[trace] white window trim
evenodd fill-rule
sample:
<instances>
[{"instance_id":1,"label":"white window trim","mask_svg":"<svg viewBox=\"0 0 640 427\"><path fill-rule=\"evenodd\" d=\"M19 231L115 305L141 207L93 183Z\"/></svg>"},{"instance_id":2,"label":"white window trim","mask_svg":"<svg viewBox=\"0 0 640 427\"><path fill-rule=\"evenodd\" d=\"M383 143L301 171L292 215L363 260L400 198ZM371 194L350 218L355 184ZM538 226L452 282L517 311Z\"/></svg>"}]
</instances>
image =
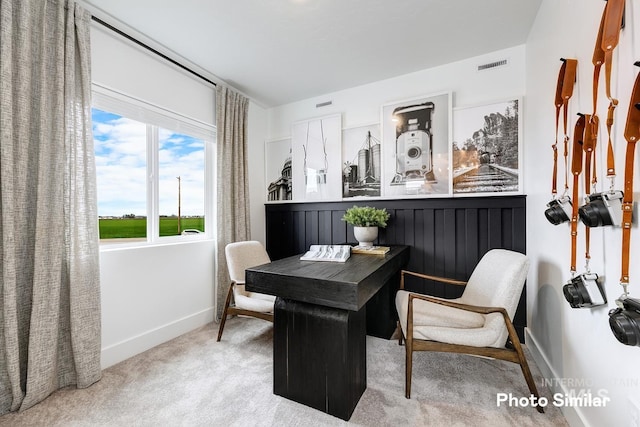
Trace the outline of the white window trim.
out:
<instances>
[{"instance_id":1,"label":"white window trim","mask_svg":"<svg viewBox=\"0 0 640 427\"><path fill-rule=\"evenodd\" d=\"M138 247L177 244L214 239L215 217L215 151L216 128L210 124L173 112L94 83L92 87L92 107L120 115L147 124L147 234L146 241L114 243L110 243L107 239L101 241L100 252ZM159 146L158 127L190 135L204 141L205 159L204 183L205 201L204 211L205 219L205 232L200 234L169 236L159 237L159 194L158 183L155 178L158 174L159 164L158 152Z\"/></svg>"}]
</instances>

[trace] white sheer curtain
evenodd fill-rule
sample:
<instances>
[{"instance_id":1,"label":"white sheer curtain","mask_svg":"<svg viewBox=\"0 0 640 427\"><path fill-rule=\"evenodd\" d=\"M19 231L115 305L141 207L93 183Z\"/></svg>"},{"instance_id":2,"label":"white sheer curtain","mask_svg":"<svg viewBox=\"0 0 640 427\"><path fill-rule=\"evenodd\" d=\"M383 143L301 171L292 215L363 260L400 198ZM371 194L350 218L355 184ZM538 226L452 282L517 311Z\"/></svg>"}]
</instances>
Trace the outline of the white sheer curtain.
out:
<instances>
[{"instance_id":1,"label":"white sheer curtain","mask_svg":"<svg viewBox=\"0 0 640 427\"><path fill-rule=\"evenodd\" d=\"M91 132L89 14L71 0L0 0L0 254L0 414L25 409L37 403L59 388L73 384L83 388L100 379L100 315L97 212L93 142Z\"/></svg>"},{"instance_id":2,"label":"white sheer curtain","mask_svg":"<svg viewBox=\"0 0 640 427\"><path fill-rule=\"evenodd\" d=\"M229 243L239 241L248 240L250 236L250 224L246 133L248 108L248 99L225 86L218 84L216 93L217 157L217 268L217 319L221 317L227 292L230 285L225 256L225 246Z\"/></svg>"}]
</instances>

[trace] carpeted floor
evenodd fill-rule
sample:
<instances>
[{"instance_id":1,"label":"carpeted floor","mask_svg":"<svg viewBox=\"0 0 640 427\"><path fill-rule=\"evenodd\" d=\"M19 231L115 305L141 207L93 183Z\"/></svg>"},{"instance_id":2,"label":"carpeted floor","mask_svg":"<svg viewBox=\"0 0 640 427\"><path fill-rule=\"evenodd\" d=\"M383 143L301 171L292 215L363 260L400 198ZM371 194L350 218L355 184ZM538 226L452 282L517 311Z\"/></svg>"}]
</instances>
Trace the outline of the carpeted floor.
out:
<instances>
[{"instance_id":1,"label":"carpeted floor","mask_svg":"<svg viewBox=\"0 0 640 427\"><path fill-rule=\"evenodd\" d=\"M412 399L404 398L404 349L395 342L367 336L367 388L348 423L342 420L272 394L272 324L252 318L230 318L221 342L215 342L218 324L210 324L104 370L102 380L87 389L67 388L56 392L43 402L21 413L12 413L0 417L0 426L310 426L559 426L567 425L560 411L550 404L543 415L531 407L496 407L496 393L510 393L518 397L528 397L529 393L518 364L461 355L437 353L419 353L414 356ZM543 387L539 370L531 360L531 368L540 392L551 400L550 391Z\"/></svg>"}]
</instances>

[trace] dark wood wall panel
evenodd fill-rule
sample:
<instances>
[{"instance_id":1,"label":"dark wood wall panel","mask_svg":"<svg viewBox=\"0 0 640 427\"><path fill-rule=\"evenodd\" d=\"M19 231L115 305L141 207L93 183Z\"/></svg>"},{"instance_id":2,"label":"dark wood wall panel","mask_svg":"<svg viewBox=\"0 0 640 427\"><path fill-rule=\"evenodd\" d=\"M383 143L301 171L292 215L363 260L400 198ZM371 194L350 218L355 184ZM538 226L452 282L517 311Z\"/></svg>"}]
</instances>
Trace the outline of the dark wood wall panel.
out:
<instances>
[{"instance_id":1,"label":"dark wood wall panel","mask_svg":"<svg viewBox=\"0 0 640 427\"><path fill-rule=\"evenodd\" d=\"M526 248L525 227L526 196L504 196L498 197L442 198L358 201L342 202L265 204L267 249L273 260L305 252L311 244L355 244L352 227L341 220L345 210L354 205L366 205L387 209L391 215L388 227L380 230L377 244L384 245L403 244L411 247L408 269L429 274L467 280L480 258L489 250L495 248L510 249L524 253ZM458 297L462 289L428 281L407 280L407 289L448 298ZM526 306L524 291L514 322L521 338L526 324Z\"/></svg>"}]
</instances>

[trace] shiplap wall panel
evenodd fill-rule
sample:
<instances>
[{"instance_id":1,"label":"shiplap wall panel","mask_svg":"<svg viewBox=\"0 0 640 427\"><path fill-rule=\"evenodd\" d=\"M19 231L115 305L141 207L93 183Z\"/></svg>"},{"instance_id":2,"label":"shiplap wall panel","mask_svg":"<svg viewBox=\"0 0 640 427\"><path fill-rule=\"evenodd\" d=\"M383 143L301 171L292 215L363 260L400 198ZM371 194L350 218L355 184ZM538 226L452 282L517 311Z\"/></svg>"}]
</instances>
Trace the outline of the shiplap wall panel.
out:
<instances>
[{"instance_id":1,"label":"shiplap wall panel","mask_svg":"<svg viewBox=\"0 0 640 427\"><path fill-rule=\"evenodd\" d=\"M346 210L354 205L366 205L387 209L391 215L388 227L380 230L377 244L384 245L402 244L411 247L407 269L433 275L467 280L482 255L492 248L505 248L524 253L526 248L525 226L526 196L501 196L497 197L438 198L390 200L362 200L345 202L265 204L267 231L267 249L273 260L305 252L311 244L354 244L353 227L340 220ZM462 288L431 281L424 281L409 279L406 284L407 289L442 297L453 298L461 294ZM525 296L524 292L514 322L521 336L526 325Z\"/></svg>"}]
</instances>

